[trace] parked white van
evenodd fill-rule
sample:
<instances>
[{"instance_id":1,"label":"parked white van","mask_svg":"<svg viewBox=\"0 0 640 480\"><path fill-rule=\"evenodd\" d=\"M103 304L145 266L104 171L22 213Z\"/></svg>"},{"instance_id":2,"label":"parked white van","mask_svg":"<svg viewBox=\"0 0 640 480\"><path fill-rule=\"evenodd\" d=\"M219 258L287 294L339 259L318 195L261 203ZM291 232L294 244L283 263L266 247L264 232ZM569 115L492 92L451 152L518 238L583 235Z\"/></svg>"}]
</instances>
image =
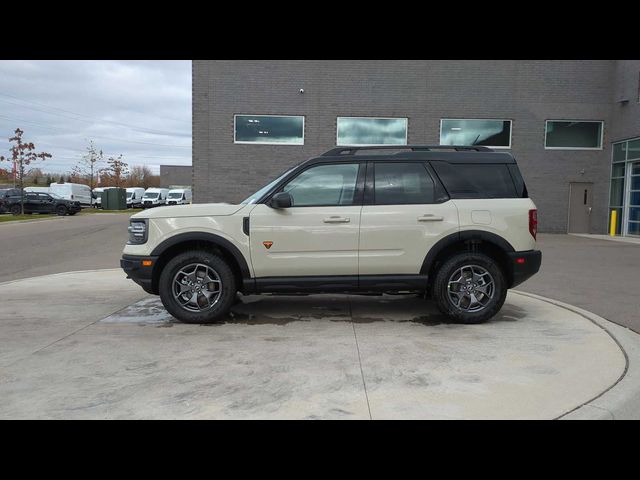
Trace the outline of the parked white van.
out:
<instances>
[{"instance_id":1,"label":"parked white van","mask_svg":"<svg viewBox=\"0 0 640 480\"><path fill-rule=\"evenodd\" d=\"M192 193L191 189L171 189L168 193L166 201L166 205L175 205L190 204L192 199Z\"/></svg>"},{"instance_id":2,"label":"parked white van","mask_svg":"<svg viewBox=\"0 0 640 480\"><path fill-rule=\"evenodd\" d=\"M69 183L51 183L49 193L53 193L67 200L76 201L80 202L81 205L91 205L92 199L91 190L89 186L83 184Z\"/></svg>"},{"instance_id":3,"label":"parked white van","mask_svg":"<svg viewBox=\"0 0 640 480\"><path fill-rule=\"evenodd\" d=\"M143 198L143 207L148 208L163 205L165 205L166 198L169 191L169 189L163 188L148 188L145 192Z\"/></svg>"},{"instance_id":4,"label":"parked white van","mask_svg":"<svg viewBox=\"0 0 640 480\"><path fill-rule=\"evenodd\" d=\"M127 207L131 208L136 207L142 207L143 197L145 193L145 189L140 187L131 187L126 189L126 197Z\"/></svg>"}]
</instances>

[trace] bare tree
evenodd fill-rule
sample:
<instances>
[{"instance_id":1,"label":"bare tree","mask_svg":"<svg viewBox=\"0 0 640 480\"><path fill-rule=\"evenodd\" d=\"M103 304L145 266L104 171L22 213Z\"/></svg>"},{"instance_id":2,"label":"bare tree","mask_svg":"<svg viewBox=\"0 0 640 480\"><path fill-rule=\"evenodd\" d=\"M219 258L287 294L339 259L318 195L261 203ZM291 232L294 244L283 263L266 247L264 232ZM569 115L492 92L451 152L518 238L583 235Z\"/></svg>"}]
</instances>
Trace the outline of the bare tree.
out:
<instances>
[{"instance_id":1,"label":"bare tree","mask_svg":"<svg viewBox=\"0 0 640 480\"><path fill-rule=\"evenodd\" d=\"M88 151L74 167L72 171L72 176L75 177L84 178L88 180L91 191L93 192L96 182L102 170L100 167L103 161L103 152L95 147L93 140L92 139L86 149Z\"/></svg>"},{"instance_id":2,"label":"bare tree","mask_svg":"<svg viewBox=\"0 0 640 480\"><path fill-rule=\"evenodd\" d=\"M123 159L122 153L117 158L113 157L110 157L107 162L108 166L106 170L109 175L113 180L114 186L121 187L125 176L129 173L128 169L128 165Z\"/></svg>"},{"instance_id":3,"label":"bare tree","mask_svg":"<svg viewBox=\"0 0 640 480\"><path fill-rule=\"evenodd\" d=\"M21 194L21 213L24 214L24 180L31 170L28 166L38 160L44 160L53 156L46 152L35 153L35 143L23 141L23 137L24 131L18 128L14 132L14 137L9 138L9 142L15 143L10 149L11 153L11 158L0 156L0 161L8 161L13 162L15 167Z\"/></svg>"},{"instance_id":4,"label":"bare tree","mask_svg":"<svg viewBox=\"0 0 640 480\"><path fill-rule=\"evenodd\" d=\"M140 187L147 188L151 187L154 182L154 176L151 170L148 166L142 166L138 165L133 167L132 166L129 176L129 183L131 187Z\"/></svg>"}]
</instances>

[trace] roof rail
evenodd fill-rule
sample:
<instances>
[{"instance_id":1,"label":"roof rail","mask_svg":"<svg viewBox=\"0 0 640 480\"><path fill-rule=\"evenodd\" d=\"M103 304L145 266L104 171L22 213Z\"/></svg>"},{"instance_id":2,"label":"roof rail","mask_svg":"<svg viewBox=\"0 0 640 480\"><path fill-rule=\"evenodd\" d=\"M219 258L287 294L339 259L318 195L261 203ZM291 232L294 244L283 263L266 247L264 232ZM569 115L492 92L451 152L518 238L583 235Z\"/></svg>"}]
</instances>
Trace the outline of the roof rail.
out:
<instances>
[{"instance_id":1,"label":"roof rail","mask_svg":"<svg viewBox=\"0 0 640 480\"><path fill-rule=\"evenodd\" d=\"M321 156L355 155L356 152L364 150L402 150L421 151L444 150L489 152L494 152L491 148L483 146L464 146L450 145L452 146L440 145L435 146L431 145L384 145L380 146L370 146L348 147L336 147L322 154Z\"/></svg>"}]
</instances>

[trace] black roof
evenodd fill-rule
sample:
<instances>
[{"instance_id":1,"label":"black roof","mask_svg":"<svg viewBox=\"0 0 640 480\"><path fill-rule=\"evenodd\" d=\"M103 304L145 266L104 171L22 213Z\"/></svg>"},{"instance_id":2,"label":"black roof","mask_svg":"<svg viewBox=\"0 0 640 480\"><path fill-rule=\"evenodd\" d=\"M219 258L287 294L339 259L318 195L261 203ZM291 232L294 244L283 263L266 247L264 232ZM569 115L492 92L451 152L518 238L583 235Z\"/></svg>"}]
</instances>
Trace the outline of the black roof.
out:
<instances>
[{"instance_id":1,"label":"black roof","mask_svg":"<svg viewBox=\"0 0 640 480\"><path fill-rule=\"evenodd\" d=\"M313 163L331 161L353 161L355 156L359 160L407 160L440 161L451 163L496 163L513 164L517 162L509 152L497 152L487 147L479 146L451 146L409 145L386 145L384 146L358 147L339 147L331 149L320 156L308 160ZM374 151L368 155L364 152ZM384 153L386 149L390 153Z\"/></svg>"}]
</instances>

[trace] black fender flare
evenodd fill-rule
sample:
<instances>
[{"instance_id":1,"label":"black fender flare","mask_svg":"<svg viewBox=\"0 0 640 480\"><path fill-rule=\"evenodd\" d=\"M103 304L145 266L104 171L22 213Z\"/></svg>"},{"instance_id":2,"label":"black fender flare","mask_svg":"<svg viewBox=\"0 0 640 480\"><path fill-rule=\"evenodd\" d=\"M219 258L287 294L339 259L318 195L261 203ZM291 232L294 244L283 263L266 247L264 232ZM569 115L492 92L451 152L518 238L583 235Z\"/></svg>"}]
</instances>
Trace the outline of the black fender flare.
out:
<instances>
[{"instance_id":1,"label":"black fender flare","mask_svg":"<svg viewBox=\"0 0 640 480\"><path fill-rule=\"evenodd\" d=\"M187 232L170 237L155 247L150 256L160 256L168 249L183 242L192 241L201 241L213 244L231 253L238 265L240 269L243 279L248 279L252 277L246 260L240 250L230 241L218 235L205 232Z\"/></svg>"},{"instance_id":2,"label":"black fender flare","mask_svg":"<svg viewBox=\"0 0 640 480\"><path fill-rule=\"evenodd\" d=\"M447 236L438 241L429 251L425 257L419 274L428 274L438 255L446 248L456 243L475 240L484 241L495 244L506 253L516 251L511 244L503 238L496 234L490 232L479 230L464 230Z\"/></svg>"}]
</instances>

